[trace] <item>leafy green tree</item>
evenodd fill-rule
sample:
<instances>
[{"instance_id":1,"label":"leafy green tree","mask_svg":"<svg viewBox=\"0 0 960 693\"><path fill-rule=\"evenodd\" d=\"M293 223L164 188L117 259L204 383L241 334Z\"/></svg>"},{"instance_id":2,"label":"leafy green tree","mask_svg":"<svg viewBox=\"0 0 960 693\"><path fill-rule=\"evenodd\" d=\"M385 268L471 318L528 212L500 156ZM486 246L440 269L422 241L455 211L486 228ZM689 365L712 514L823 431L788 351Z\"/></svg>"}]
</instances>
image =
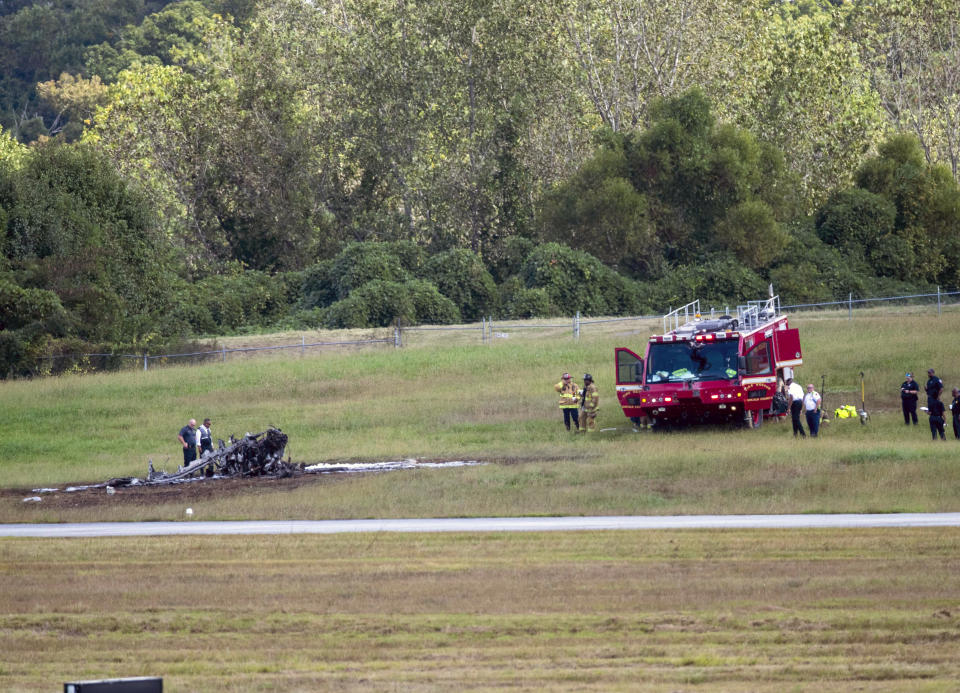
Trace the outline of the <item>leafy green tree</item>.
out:
<instances>
[{"instance_id":1,"label":"leafy green tree","mask_svg":"<svg viewBox=\"0 0 960 693\"><path fill-rule=\"evenodd\" d=\"M183 327L172 313L172 298L177 280L173 270L175 261L156 221L156 214L147 201L121 178L102 155L87 147L72 145L51 145L37 149L12 176L12 188L6 201L6 253L11 269L17 271L22 286L55 292L71 319L71 333L88 341L139 346L179 332Z\"/></svg>"},{"instance_id":2,"label":"leafy green tree","mask_svg":"<svg viewBox=\"0 0 960 693\"><path fill-rule=\"evenodd\" d=\"M307 5L278 0L262 6L257 20L263 24L263 34L283 46L298 46L287 63L305 101L304 112L315 114L312 133L326 185L322 202L337 221L328 230L342 241L412 239L438 249L466 246L485 257L494 257L508 234L528 233L538 167L565 168L568 152L540 138L554 138L557 122L536 117L545 111L558 112L564 98L550 4L472 0L466 4L414 3L385 4L363 0L347 0L334 12L317 12Z\"/></svg>"},{"instance_id":3,"label":"leafy green tree","mask_svg":"<svg viewBox=\"0 0 960 693\"><path fill-rule=\"evenodd\" d=\"M757 142L748 132L716 123L704 92L694 89L674 98L656 101L650 108L651 126L643 131L610 133L601 142L600 150L572 178L547 195L541 209L542 236L595 252L606 262L637 277L658 277L666 274L669 266L700 262L705 252L733 253L751 268L761 269L777 259L789 240L782 226L797 211L795 181L774 148Z\"/></svg>"},{"instance_id":4,"label":"leafy green tree","mask_svg":"<svg viewBox=\"0 0 960 693\"><path fill-rule=\"evenodd\" d=\"M756 271L765 269L781 256L789 243L789 236L775 218L773 210L763 201L754 199L745 201L729 209L723 219L716 226L715 243L718 247L729 249L750 268Z\"/></svg>"},{"instance_id":5,"label":"leafy green tree","mask_svg":"<svg viewBox=\"0 0 960 693\"><path fill-rule=\"evenodd\" d=\"M56 78L63 73L84 75L84 52L89 46L111 40L128 24L137 24L145 15L167 4L159 1L127 0L118 3L112 0L77 0L67 3L26 2L15 11L0 15L0 123L23 142L57 131L65 125L62 115L58 122L58 111L44 104L36 95L35 84Z\"/></svg>"},{"instance_id":6,"label":"leafy green tree","mask_svg":"<svg viewBox=\"0 0 960 693\"><path fill-rule=\"evenodd\" d=\"M959 277L956 239L960 231L960 189L946 167L927 164L918 142L913 136L899 135L890 138L879 147L878 155L864 162L856 174L857 187L835 193L817 214L818 235L826 242L837 247L868 276L885 277L918 283L953 282Z\"/></svg>"},{"instance_id":7,"label":"leafy green tree","mask_svg":"<svg viewBox=\"0 0 960 693\"><path fill-rule=\"evenodd\" d=\"M587 160L572 177L546 193L542 202L539 215L542 236L548 240L565 244L593 255L612 268L635 274L660 274L662 255L656 235L646 215L647 200L631 183L622 138L614 136L609 138L591 159Z\"/></svg>"},{"instance_id":8,"label":"leafy green tree","mask_svg":"<svg viewBox=\"0 0 960 693\"><path fill-rule=\"evenodd\" d=\"M692 90L676 98L657 102L651 108L652 124L646 131L628 134L625 148L631 179L636 189L647 198L649 216L668 261L683 264L700 260L704 249L731 251L743 260L755 266L772 258L782 244L778 225L789 219L796 208L792 175L782 166L782 158L768 146L760 144L747 132L728 126L717 126L705 95L700 90ZM750 228L734 230L733 225L749 221Z\"/></svg>"},{"instance_id":9,"label":"leafy green tree","mask_svg":"<svg viewBox=\"0 0 960 693\"><path fill-rule=\"evenodd\" d=\"M565 53L579 68L579 80L596 114L605 126L616 132L639 129L647 123L648 111L654 100L675 97L698 84L719 99L723 92L721 86L725 76L742 68L737 59L742 38L753 34L755 21L753 12L761 3L724 0L629 0L622 2L577 0L564 4Z\"/></svg>"},{"instance_id":10,"label":"leafy green tree","mask_svg":"<svg viewBox=\"0 0 960 693\"><path fill-rule=\"evenodd\" d=\"M119 37L88 47L84 52L85 67L91 74L109 82L116 81L120 72L137 64L188 65L205 44L206 36L214 19L214 12L198 0L183 0L167 4L163 9L143 17L139 24L129 24L117 33Z\"/></svg>"},{"instance_id":11,"label":"leafy green tree","mask_svg":"<svg viewBox=\"0 0 960 693\"><path fill-rule=\"evenodd\" d=\"M886 253L880 249L884 240L891 236L895 231L896 206L882 196L863 189L856 188L835 193L817 214L817 233L823 241L842 250L860 271L882 274L882 268L873 268L874 253L880 252L881 257ZM904 270L909 271L914 267L912 260Z\"/></svg>"},{"instance_id":12,"label":"leafy green tree","mask_svg":"<svg viewBox=\"0 0 960 693\"><path fill-rule=\"evenodd\" d=\"M5 131L0 126L0 172L11 173L21 167L27 157L28 149L13 138L10 133Z\"/></svg>"},{"instance_id":13,"label":"leafy green tree","mask_svg":"<svg viewBox=\"0 0 960 693\"><path fill-rule=\"evenodd\" d=\"M850 34L860 51L860 58L876 90L889 121L896 131L912 133L919 140L926 162L946 164L956 180L960 168L960 117L957 112L960 101L960 18L954 0L880 0L873 2L853 2L848 25Z\"/></svg>"},{"instance_id":14,"label":"leafy green tree","mask_svg":"<svg viewBox=\"0 0 960 693\"><path fill-rule=\"evenodd\" d=\"M811 209L820 204L833 188L848 181L866 152L883 131L885 124L880 102L861 61L859 49L845 30L852 3L777 3L764 13L757 29L743 35L742 64L735 77L728 82L727 97L720 100L725 110L741 126L754 133L759 140L773 144L786 155L793 170L799 175L798 183L806 208Z\"/></svg>"},{"instance_id":15,"label":"leafy green tree","mask_svg":"<svg viewBox=\"0 0 960 693\"><path fill-rule=\"evenodd\" d=\"M198 273L208 272L235 259L253 268L270 271L301 268L321 257L332 255L340 241L329 238L333 215L325 203L326 173L316 158L316 134L308 105L303 102L303 82L288 63L285 47L262 26L254 22L242 43L235 28L214 16L203 21L205 45L183 60L184 65L144 65L120 73L88 139L107 151L125 173L140 180L163 211L171 235L185 247L197 247L208 260L194 267Z\"/></svg>"}]
</instances>

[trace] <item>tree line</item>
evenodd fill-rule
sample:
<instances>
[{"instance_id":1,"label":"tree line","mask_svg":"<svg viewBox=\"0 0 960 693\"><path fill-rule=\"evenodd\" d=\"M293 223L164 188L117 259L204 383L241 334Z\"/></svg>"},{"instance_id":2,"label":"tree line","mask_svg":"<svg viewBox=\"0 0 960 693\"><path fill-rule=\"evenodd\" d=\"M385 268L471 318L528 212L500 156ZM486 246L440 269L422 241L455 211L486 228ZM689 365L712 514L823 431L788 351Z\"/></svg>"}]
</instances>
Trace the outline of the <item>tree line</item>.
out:
<instances>
[{"instance_id":1,"label":"tree line","mask_svg":"<svg viewBox=\"0 0 960 693\"><path fill-rule=\"evenodd\" d=\"M831 2L609 0L424 2L186 0L182 2L82 0L62 5L6 0L0 12L0 374L30 373L39 354L89 349L150 351L181 340L245 329L462 321L480 317L647 312L696 298L728 303L761 295L772 281L786 301L811 301L960 283L960 194L957 187L958 9L946 0Z\"/></svg>"}]
</instances>

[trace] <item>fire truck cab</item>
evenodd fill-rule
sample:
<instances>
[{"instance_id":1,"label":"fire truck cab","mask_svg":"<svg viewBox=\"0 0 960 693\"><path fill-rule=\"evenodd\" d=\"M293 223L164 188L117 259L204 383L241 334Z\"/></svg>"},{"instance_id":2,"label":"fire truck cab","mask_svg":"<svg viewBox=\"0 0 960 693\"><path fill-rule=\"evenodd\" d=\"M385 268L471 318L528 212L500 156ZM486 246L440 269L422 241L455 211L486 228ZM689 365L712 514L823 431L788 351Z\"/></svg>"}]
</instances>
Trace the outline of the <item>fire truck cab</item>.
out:
<instances>
[{"instance_id":1,"label":"fire truck cab","mask_svg":"<svg viewBox=\"0 0 960 693\"><path fill-rule=\"evenodd\" d=\"M702 317L698 299L663 316L664 333L651 336L642 357L627 347L615 348L617 395L624 415L636 424L647 421L654 426L716 422L742 422L755 428L760 426L765 416L775 416L773 400L786 378L792 377L792 369L803 364L798 330L789 328L787 317L780 312L779 296L773 296L767 300L750 302L737 308L736 316Z\"/></svg>"}]
</instances>

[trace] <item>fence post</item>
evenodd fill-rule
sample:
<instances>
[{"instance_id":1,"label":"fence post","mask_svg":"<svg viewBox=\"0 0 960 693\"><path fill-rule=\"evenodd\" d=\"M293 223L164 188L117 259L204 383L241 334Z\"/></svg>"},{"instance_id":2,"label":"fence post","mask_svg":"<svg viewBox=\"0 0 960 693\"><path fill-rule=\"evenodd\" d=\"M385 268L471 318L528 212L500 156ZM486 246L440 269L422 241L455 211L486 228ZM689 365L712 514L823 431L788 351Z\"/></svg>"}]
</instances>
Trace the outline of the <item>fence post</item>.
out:
<instances>
[{"instance_id":1,"label":"fence post","mask_svg":"<svg viewBox=\"0 0 960 693\"><path fill-rule=\"evenodd\" d=\"M305 353L305 336L301 334L301 355L303 356Z\"/></svg>"},{"instance_id":2,"label":"fence post","mask_svg":"<svg viewBox=\"0 0 960 693\"><path fill-rule=\"evenodd\" d=\"M225 347L226 346L222 345L222 361L225 362L225 358L226 352Z\"/></svg>"},{"instance_id":3,"label":"fence post","mask_svg":"<svg viewBox=\"0 0 960 693\"><path fill-rule=\"evenodd\" d=\"M491 342L493 342L494 336L494 325L492 320L492 316L488 316L488 325L490 338Z\"/></svg>"},{"instance_id":4,"label":"fence post","mask_svg":"<svg viewBox=\"0 0 960 693\"><path fill-rule=\"evenodd\" d=\"M145 352L143 359L143 367L144 371L148 371L148 357L146 353Z\"/></svg>"},{"instance_id":5,"label":"fence post","mask_svg":"<svg viewBox=\"0 0 960 693\"><path fill-rule=\"evenodd\" d=\"M486 318L481 316L481 342L484 343L486 342Z\"/></svg>"},{"instance_id":6,"label":"fence post","mask_svg":"<svg viewBox=\"0 0 960 693\"><path fill-rule=\"evenodd\" d=\"M937 299L938 317L942 316L941 299L941 288L938 284L937 291Z\"/></svg>"},{"instance_id":7,"label":"fence post","mask_svg":"<svg viewBox=\"0 0 960 693\"><path fill-rule=\"evenodd\" d=\"M850 292L848 296L848 321L852 321L852 292Z\"/></svg>"},{"instance_id":8,"label":"fence post","mask_svg":"<svg viewBox=\"0 0 960 693\"><path fill-rule=\"evenodd\" d=\"M579 339L580 335L580 311L577 311L574 320L573 330L575 339Z\"/></svg>"},{"instance_id":9,"label":"fence post","mask_svg":"<svg viewBox=\"0 0 960 693\"><path fill-rule=\"evenodd\" d=\"M399 348L401 345L401 340L400 331L399 327L394 327L394 344L395 348Z\"/></svg>"}]
</instances>

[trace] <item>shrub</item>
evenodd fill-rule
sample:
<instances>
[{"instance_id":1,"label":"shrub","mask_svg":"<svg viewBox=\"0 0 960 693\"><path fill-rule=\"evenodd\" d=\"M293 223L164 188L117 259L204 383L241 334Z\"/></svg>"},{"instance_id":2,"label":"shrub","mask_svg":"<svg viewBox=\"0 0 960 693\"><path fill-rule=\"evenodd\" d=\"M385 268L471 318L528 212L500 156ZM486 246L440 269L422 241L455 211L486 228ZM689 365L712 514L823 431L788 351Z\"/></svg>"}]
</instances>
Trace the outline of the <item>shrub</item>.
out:
<instances>
[{"instance_id":1,"label":"shrub","mask_svg":"<svg viewBox=\"0 0 960 693\"><path fill-rule=\"evenodd\" d=\"M333 304L328 308L324 321L327 327L335 328L384 327L399 322L403 324L414 324L416 320L416 312L414 302L404 283L375 280L353 291L349 296Z\"/></svg>"},{"instance_id":2,"label":"shrub","mask_svg":"<svg viewBox=\"0 0 960 693\"><path fill-rule=\"evenodd\" d=\"M196 333L209 333L220 329L235 330L247 326L266 326L274 323L289 311L292 302L291 286L297 284L299 274L285 275L271 275L257 270L248 270L236 274L211 276L193 284L188 291L189 305L185 307L186 317Z\"/></svg>"},{"instance_id":3,"label":"shrub","mask_svg":"<svg viewBox=\"0 0 960 693\"><path fill-rule=\"evenodd\" d=\"M324 311L323 324L329 328L385 327L396 324L411 325L426 323L452 323L460 321L460 314L453 302L441 295L434 285L422 280L412 280L404 283L376 281L370 282L355 290L346 298L336 302Z\"/></svg>"},{"instance_id":4,"label":"shrub","mask_svg":"<svg viewBox=\"0 0 960 693\"><path fill-rule=\"evenodd\" d=\"M346 298L338 301L323 310L322 326L332 329L345 329L366 327L370 326L370 321L367 303L363 297L356 293Z\"/></svg>"},{"instance_id":5,"label":"shrub","mask_svg":"<svg viewBox=\"0 0 960 693\"><path fill-rule=\"evenodd\" d=\"M816 221L817 234L824 242L842 249L845 253L861 261L864 259L864 251L881 238L893 231L896 217L896 208L891 202L878 195L862 189L850 189L833 195L818 213Z\"/></svg>"},{"instance_id":6,"label":"shrub","mask_svg":"<svg viewBox=\"0 0 960 693\"><path fill-rule=\"evenodd\" d=\"M333 259L321 261L304 270L299 302L304 309L321 308L327 307L337 300L337 288L333 273Z\"/></svg>"},{"instance_id":7,"label":"shrub","mask_svg":"<svg viewBox=\"0 0 960 693\"><path fill-rule=\"evenodd\" d=\"M629 298L634 289L632 283L620 276L587 253L573 250L560 244L551 243L538 246L528 257L520 274L526 289L541 288L545 290L551 303L566 315L579 311L587 315L606 315L632 311L638 304L638 300Z\"/></svg>"},{"instance_id":8,"label":"shrub","mask_svg":"<svg viewBox=\"0 0 960 693\"><path fill-rule=\"evenodd\" d=\"M0 331L19 329L35 324L56 320L63 321L66 317L64 310L58 297L54 292L42 289L24 288L5 278L0 277Z\"/></svg>"},{"instance_id":9,"label":"shrub","mask_svg":"<svg viewBox=\"0 0 960 693\"><path fill-rule=\"evenodd\" d=\"M392 246L407 248L398 244L371 242L349 244L333 259L329 275L336 289L336 299L344 299L354 290L368 283L375 281L398 283L412 278L411 274L405 267ZM404 255L411 262L409 255L405 250Z\"/></svg>"},{"instance_id":10,"label":"shrub","mask_svg":"<svg viewBox=\"0 0 960 693\"><path fill-rule=\"evenodd\" d=\"M499 317L510 319L524 319L557 315L561 312L551 301L548 292L542 288L529 289L525 287L518 277L513 277L502 284L500 288L500 310Z\"/></svg>"},{"instance_id":11,"label":"shrub","mask_svg":"<svg viewBox=\"0 0 960 693\"><path fill-rule=\"evenodd\" d=\"M294 311L278 320L273 327L279 330L310 330L319 328L324 326L325 311L320 308L312 308L310 309L302 309Z\"/></svg>"},{"instance_id":12,"label":"shrub","mask_svg":"<svg viewBox=\"0 0 960 693\"><path fill-rule=\"evenodd\" d=\"M36 359L42 353L50 335L61 335L68 329L69 317L56 294L43 289L23 288L7 278L0 277L0 378L33 373L36 366Z\"/></svg>"},{"instance_id":13,"label":"shrub","mask_svg":"<svg viewBox=\"0 0 960 693\"><path fill-rule=\"evenodd\" d=\"M746 300L756 300L766 297L768 283L756 273L745 267L734 257L727 255L719 255L697 265L684 265L675 268L659 281L643 284L644 296L658 311L678 307L696 299L701 299L701 308L706 309L711 303L718 307L724 304L734 306Z\"/></svg>"},{"instance_id":14,"label":"shrub","mask_svg":"<svg viewBox=\"0 0 960 693\"><path fill-rule=\"evenodd\" d=\"M795 263L791 262L782 265L770 271L770 281L781 298L782 304L811 303L830 301L834 299L832 290L816 266L808 261L802 260Z\"/></svg>"},{"instance_id":15,"label":"shrub","mask_svg":"<svg viewBox=\"0 0 960 693\"><path fill-rule=\"evenodd\" d=\"M413 280L405 283L405 287L409 292L414 305L417 324L452 324L461 322L463 318L456 304L449 298L443 295L434 284L421 280Z\"/></svg>"},{"instance_id":16,"label":"shrub","mask_svg":"<svg viewBox=\"0 0 960 693\"><path fill-rule=\"evenodd\" d=\"M402 268L412 275L418 276L422 274L427 258L426 254L423 248L415 242L407 240L384 242L380 243L386 251L396 257L399 261Z\"/></svg>"},{"instance_id":17,"label":"shrub","mask_svg":"<svg viewBox=\"0 0 960 693\"><path fill-rule=\"evenodd\" d=\"M498 294L493 278L484 266L479 256L467 249L452 249L433 256L426 263L426 275L439 291L456 305L464 320L472 322L492 313L495 309Z\"/></svg>"}]
</instances>

